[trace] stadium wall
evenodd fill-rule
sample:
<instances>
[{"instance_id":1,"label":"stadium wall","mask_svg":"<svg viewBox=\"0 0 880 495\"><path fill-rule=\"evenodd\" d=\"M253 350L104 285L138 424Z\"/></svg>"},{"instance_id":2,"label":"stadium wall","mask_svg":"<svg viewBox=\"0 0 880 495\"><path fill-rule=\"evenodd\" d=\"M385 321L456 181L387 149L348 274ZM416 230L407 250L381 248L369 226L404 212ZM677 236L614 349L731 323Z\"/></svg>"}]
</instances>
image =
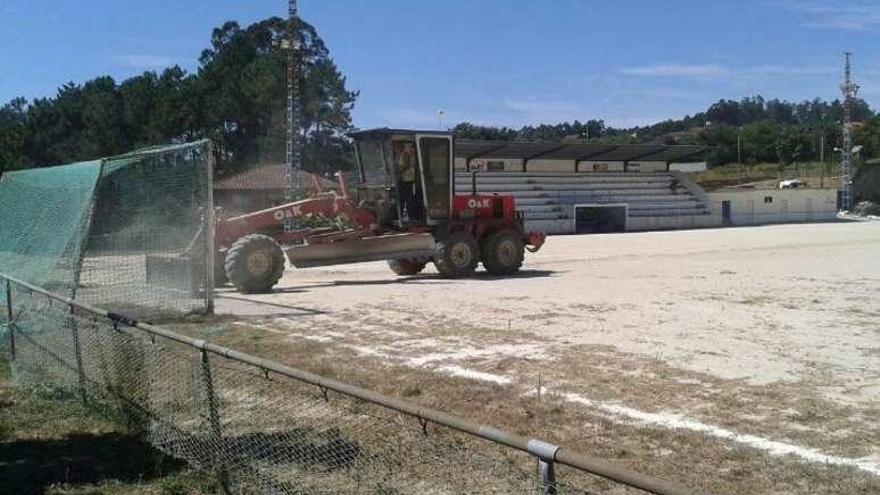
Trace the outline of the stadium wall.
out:
<instances>
[{"instance_id":1,"label":"stadium wall","mask_svg":"<svg viewBox=\"0 0 880 495\"><path fill-rule=\"evenodd\" d=\"M750 190L728 190L712 192L707 194L713 210L721 213L723 225L732 226L760 225L765 224L831 221L837 219L837 191L833 189L754 189Z\"/></svg>"}]
</instances>

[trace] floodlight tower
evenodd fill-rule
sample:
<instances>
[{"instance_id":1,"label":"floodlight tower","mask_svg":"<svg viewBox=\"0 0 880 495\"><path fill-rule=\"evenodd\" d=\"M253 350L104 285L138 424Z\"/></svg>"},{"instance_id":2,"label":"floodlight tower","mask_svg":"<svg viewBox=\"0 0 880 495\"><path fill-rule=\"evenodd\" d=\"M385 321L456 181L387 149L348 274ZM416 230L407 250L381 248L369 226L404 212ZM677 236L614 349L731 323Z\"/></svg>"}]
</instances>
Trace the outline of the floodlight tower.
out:
<instances>
[{"instance_id":1,"label":"floodlight tower","mask_svg":"<svg viewBox=\"0 0 880 495\"><path fill-rule=\"evenodd\" d=\"M285 189L285 199L287 203L295 201L298 188L298 181L302 164L302 147L299 137L300 121L301 121L299 100L301 80L301 44L298 36L299 30L298 5L296 0L288 0L288 34L284 44L287 50L286 124L286 142L285 165L286 184ZM294 227L292 219L286 218L284 222L284 228L286 232L292 231Z\"/></svg>"},{"instance_id":2,"label":"floodlight tower","mask_svg":"<svg viewBox=\"0 0 880 495\"><path fill-rule=\"evenodd\" d=\"M845 75L844 82L841 87L844 99L843 136L842 151L841 174L841 206L843 210L849 210L852 206L853 197L852 192L852 155L853 151L852 140L852 131L853 127L852 118L852 113L853 107L859 88L859 86L852 82L851 75L851 63L850 58L852 54L849 52L845 52Z\"/></svg>"}]
</instances>

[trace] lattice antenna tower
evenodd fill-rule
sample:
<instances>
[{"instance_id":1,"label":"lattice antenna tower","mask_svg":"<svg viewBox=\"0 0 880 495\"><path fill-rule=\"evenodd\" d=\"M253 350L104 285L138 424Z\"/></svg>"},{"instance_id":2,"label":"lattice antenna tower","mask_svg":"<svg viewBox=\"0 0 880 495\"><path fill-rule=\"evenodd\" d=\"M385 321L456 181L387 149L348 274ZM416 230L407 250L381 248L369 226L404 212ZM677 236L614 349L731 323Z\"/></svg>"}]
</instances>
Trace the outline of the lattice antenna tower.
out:
<instances>
[{"instance_id":1,"label":"lattice antenna tower","mask_svg":"<svg viewBox=\"0 0 880 495\"><path fill-rule=\"evenodd\" d=\"M297 0L288 0L288 33L284 45L287 50L286 120L285 187L285 199L287 203L295 201L299 185L298 180L302 164L302 148L299 137L301 114L299 102L302 66L302 47L298 35L299 21ZM286 217L284 223L285 232L291 232L294 228L293 222L291 218Z\"/></svg>"},{"instance_id":2,"label":"lattice antenna tower","mask_svg":"<svg viewBox=\"0 0 880 495\"><path fill-rule=\"evenodd\" d=\"M852 192L852 156L853 152L852 137L853 128L852 115L853 107L859 88L859 86L852 82L851 75L851 52L845 52L845 73L844 82L841 86L844 102L843 135L842 151L841 174L841 205L843 210L849 210L852 206L853 197Z\"/></svg>"}]
</instances>

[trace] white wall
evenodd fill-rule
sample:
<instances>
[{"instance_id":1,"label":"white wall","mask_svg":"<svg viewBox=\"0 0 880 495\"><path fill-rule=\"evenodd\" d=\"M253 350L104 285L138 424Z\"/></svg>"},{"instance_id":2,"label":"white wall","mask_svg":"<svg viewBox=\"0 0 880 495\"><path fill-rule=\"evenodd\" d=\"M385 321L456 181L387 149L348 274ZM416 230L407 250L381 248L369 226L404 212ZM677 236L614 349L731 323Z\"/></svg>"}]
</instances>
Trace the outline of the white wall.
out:
<instances>
[{"instance_id":1,"label":"white wall","mask_svg":"<svg viewBox=\"0 0 880 495\"><path fill-rule=\"evenodd\" d=\"M620 161L593 161L588 160L579 162L578 169L579 172L591 172L595 171L595 167L597 166L602 169L608 169L602 171L615 172L620 172L624 171L624 162Z\"/></svg>"},{"instance_id":2,"label":"white wall","mask_svg":"<svg viewBox=\"0 0 880 495\"><path fill-rule=\"evenodd\" d=\"M667 162L663 161L631 161L627 163L627 167L632 171L635 166L639 172L663 172L667 171Z\"/></svg>"},{"instance_id":3,"label":"white wall","mask_svg":"<svg viewBox=\"0 0 880 495\"><path fill-rule=\"evenodd\" d=\"M530 160L526 165L527 172L575 172L575 160L541 159Z\"/></svg>"},{"instance_id":4,"label":"white wall","mask_svg":"<svg viewBox=\"0 0 880 495\"><path fill-rule=\"evenodd\" d=\"M720 191L708 193L712 208L720 214L723 210L723 201L730 201L731 209L730 222L734 225L756 225L774 223L825 221L837 219L837 191L832 189L768 189L766 190L740 190Z\"/></svg>"},{"instance_id":5,"label":"white wall","mask_svg":"<svg viewBox=\"0 0 880 495\"><path fill-rule=\"evenodd\" d=\"M574 159L538 159L528 161L526 172L579 172L625 172L624 161L596 161L588 160L580 162L575 170L576 163ZM470 170L486 170L490 162L497 164L503 162L504 171L511 172L523 172L523 159L505 159L488 157L472 158L470 165ZM629 170L636 172L665 172L668 164L664 161L628 161ZM463 158L455 158L455 167L456 171L467 171L467 160Z\"/></svg>"},{"instance_id":6,"label":"white wall","mask_svg":"<svg viewBox=\"0 0 880 495\"><path fill-rule=\"evenodd\" d=\"M679 171L689 173L702 172L707 170L707 162L690 162L684 163L670 163L670 171Z\"/></svg>"},{"instance_id":7,"label":"white wall","mask_svg":"<svg viewBox=\"0 0 880 495\"><path fill-rule=\"evenodd\" d=\"M486 170L489 163L490 162L498 163L499 162L503 163L504 169L503 171L510 172L522 172L523 168L523 159L507 159L487 157L482 158L475 158L471 160L470 169L471 171L476 170Z\"/></svg>"}]
</instances>

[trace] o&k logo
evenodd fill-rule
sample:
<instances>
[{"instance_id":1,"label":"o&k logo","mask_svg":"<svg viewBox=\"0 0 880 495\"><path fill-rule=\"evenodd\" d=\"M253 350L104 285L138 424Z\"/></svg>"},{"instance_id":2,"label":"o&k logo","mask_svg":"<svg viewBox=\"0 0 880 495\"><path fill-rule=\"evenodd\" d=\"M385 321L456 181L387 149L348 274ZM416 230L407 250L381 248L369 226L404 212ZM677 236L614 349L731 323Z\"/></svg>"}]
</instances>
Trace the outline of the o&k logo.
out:
<instances>
[{"instance_id":1,"label":"o&k logo","mask_svg":"<svg viewBox=\"0 0 880 495\"><path fill-rule=\"evenodd\" d=\"M295 206L293 207L276 211L274 214L275 219L278 221L282 221L287 218L292 218L303 215L302 214L300 206Z\"/></svg>"},{"instance_id":2,"label":"o&k logo","mask_svg":"<svg viewBox=\"0 0 880 495\"><path fill-rule=\"evenodd\" d=\"M473 209L486 208L490 208L490 200L487 198L481 199L473 198L468 201L468 207Z\"/></svg>"}]
</instances>

